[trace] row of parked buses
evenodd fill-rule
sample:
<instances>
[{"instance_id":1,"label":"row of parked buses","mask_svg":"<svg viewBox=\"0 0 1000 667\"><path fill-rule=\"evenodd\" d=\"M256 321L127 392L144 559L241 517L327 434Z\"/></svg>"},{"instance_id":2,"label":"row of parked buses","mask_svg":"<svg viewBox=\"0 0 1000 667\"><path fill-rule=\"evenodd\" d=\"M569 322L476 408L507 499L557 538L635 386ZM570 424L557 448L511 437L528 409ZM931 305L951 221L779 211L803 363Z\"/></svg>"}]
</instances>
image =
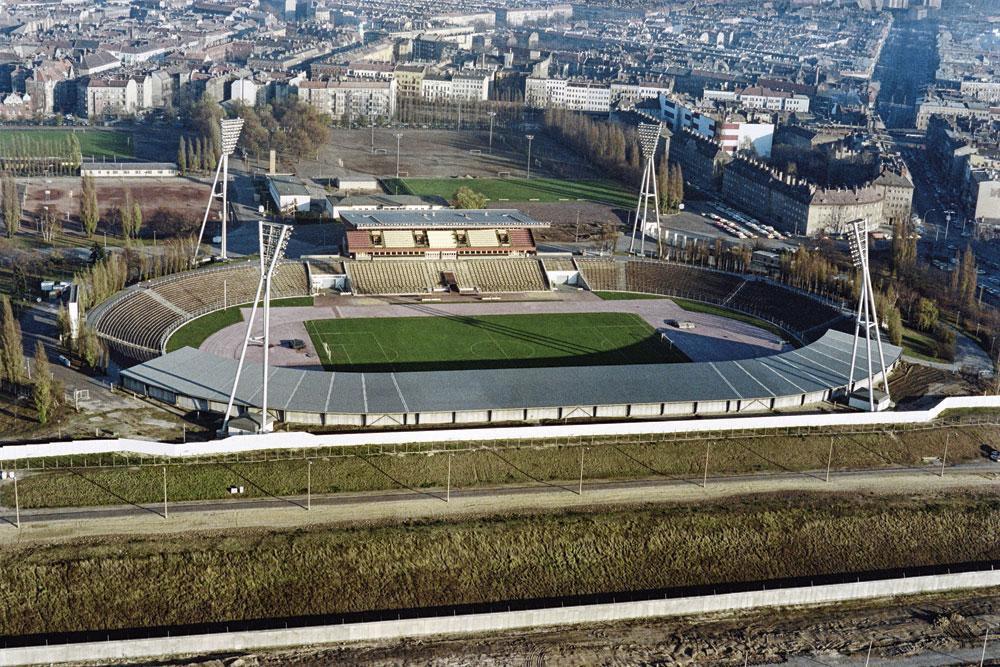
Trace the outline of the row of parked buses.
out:
<instances>
[{"instance_id":1,"label":"row of parked buses","mask_svg":"<svg viewBox=\"0 0 1000 667\"><path fill-rule=\"evenodd\" d=\"M727 214L728 218L712 213L708 214L719 228L741 239L753 239L759 237L771 239L783 240L787 238L779 232L772 226L761 223L750 217L740 213L728 207L718 205L719 210Z\"/></svg>"}]
</instances>

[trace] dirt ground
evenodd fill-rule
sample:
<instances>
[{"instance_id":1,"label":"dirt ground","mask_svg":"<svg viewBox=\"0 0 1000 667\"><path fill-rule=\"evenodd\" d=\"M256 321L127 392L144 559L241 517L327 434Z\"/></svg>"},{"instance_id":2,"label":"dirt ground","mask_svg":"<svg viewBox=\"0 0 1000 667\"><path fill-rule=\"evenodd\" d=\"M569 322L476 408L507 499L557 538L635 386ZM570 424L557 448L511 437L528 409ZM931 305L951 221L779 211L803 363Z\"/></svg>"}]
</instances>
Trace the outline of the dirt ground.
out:
<instances>
[{"instance_id":1,"label":"dirt ground","mask_svg":"<svg viewBox=\"0 0 1000 667\"><path fill-rule=\"evenodd\" d=\"M946 370L910 363L903 361L899 369L891 377L890 389L897 406L907 410L925 409L936 403L942 398L949 396L982 394L983 390L989 388L981 379Z\"/></svg>"},{"instance_id":2,"label":"dirt ground","mask_svg":"<svg viewBox=\"0 0 1000 667\"><path fill-rule=\"evenodd\" d=\"M871 643L871 665L978 665L985 633L1000 617L1000 590L980 591L805 608L761 611L734 614L605 624L471 637L448 637L247 655L216 663L198 662L188 664L218 664L296 667L336 664L397 665L587 665L865 665ZM987 665L998 665L1000 642L987 647Z\"/></svg>"},{"instance_id":3,"label":"dirt ground","mask_svg":"<svg viewBox=\"0 0 1000 667\"><path fill-rule=\"evenodd\" d=\"M312 155L302 156L297 168L298 175L316 178L332 178L348 175L394 176L396 172L396 132L400 132L399 171L411 177L495 176L501 171L510 172L510 176L523 176L527 163L527 141L520 138L507 140L499 133L494 134L493 155L488 154L488 132L469 131L376 128L374 143L377 153L371 154L372 136L370 129L343 129L333 128L329 142ZM532 175L558 176L565 170L572 170L575 178L601 178L572 152L539 132L532 143ZM478 155L469 151L482 151Z\"/></svg>"},{"instance_id":4,"label":"dirt ground","mask_svg":"<svg viewBox=\"0 0 1000 667\"><path fill-rule=\"evenodd\" d=\"M150 221L159 211L188 220L201 222L211 185L186 178L172 178L140 179L97 179L97 193L102 219L110 217L111 211L124 202L126 191L131 192L133 201L140 204L145 220ZM62 177L47 180L35 179L28 183L24 208L25 212L37 212L47 205L56 209L64 218L67 212L72 220L78 220L81 181L77 178Z\"/></svg>"}]
</instances>

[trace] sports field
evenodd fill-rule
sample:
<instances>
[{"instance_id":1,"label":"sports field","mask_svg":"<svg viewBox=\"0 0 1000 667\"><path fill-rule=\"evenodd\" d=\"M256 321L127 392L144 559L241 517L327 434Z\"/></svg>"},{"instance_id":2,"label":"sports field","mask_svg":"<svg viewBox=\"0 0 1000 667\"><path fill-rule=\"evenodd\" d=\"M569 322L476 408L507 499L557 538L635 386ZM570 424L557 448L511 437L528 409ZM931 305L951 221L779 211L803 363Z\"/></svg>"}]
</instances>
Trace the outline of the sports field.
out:
<instances>
[{"instance_id":1,"label":"sports field","mask_svg":"<svg viewBox=\"0 0 1000 667\"><path fill-rule=\"evenodd\" d=\"M492 202L524 202L528 201L551 202L584 200L605 203L615 206L634 207L634 195L615 182L587 180L576 181L547 178L479 178L471 179L449 178L407 178L399 180L401 194L412 194L424 196L439 196L450 201L459 188L466 187L482 194ZM395 192L397 179L389 179L386 184L389 192Z\"/></svg>"},{"instance_id":2,"label":"sports field","mask_svg":"<svg viewBox=\"0 0 1000 667\"><path fill-rule=\"evenodd\" d=\"M0 156L15 156L52 157L68 155L67 139L70 134L74 134L79 142L81 154L86 157L131 157L133 153L130 135L124 132L96 130L42 129L13 129L0 132Z\"/></svg>"},{"instance_id":3,"label":"sports field","mask_svg":"<svg viewBox=\"0 0 1000 667\"><path fill-rule=\"evenodd\" d=\"M316 320L305 323L321 361L326 369L375 371L402 370L447 370L467 368L516 368L561 365L598 365L679 362L688 360L682 353L661 342L655 330L637 315L616 313L574 313L570 314L375 318Z\"/></svg>"}]
</instances>

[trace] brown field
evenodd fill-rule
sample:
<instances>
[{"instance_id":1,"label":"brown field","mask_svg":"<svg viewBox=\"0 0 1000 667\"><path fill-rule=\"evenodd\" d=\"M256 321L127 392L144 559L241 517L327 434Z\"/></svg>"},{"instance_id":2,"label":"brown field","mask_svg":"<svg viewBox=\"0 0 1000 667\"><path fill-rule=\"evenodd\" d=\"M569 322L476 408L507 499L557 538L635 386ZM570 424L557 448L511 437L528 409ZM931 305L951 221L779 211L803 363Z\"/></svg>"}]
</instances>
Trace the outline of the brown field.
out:
<instances>
[{"instance_id":1,"label":"brown field","mask_svg":"<svg viewBox=\"0 0 1000 667\"><path fill-rule=\"evenodd\" d=\"M199 224L204 212L210 189L210 185L185 178L168 178L164 179L133 179L126 181L115 179L97 180L97 191L102 220L100 230L107 220L113 218L113 211L125 201L126 191L130 192L133 200L141 205L145 223L154 224L161 237L174 233L188 231ZM53 178L49 184L37 179L28 186L24 208L26 213L40 212L45 205L55 208L64 219L67 211L74 227L78 224L79 202L81 191L80 178Z\"/></svg>"},{"instance_id":2,"label":"brown field","mask_svg":"<svg viewBox=\"0 0 1000 667\"><path fill-rule=\"evenodd\" d=\"M359 517L355 527L322 525L285 531L239 529L200 533L90 538L12 546L0 550L0 585L9 603L0 607L0 635L156 626L486 602L760 580L997 559L1000 516L995 491L906 495L811 493L745 496L712 501L556 511L549 513L518 512L448 520L402 520L376 524Z\"/></svg>"}]
</instances>

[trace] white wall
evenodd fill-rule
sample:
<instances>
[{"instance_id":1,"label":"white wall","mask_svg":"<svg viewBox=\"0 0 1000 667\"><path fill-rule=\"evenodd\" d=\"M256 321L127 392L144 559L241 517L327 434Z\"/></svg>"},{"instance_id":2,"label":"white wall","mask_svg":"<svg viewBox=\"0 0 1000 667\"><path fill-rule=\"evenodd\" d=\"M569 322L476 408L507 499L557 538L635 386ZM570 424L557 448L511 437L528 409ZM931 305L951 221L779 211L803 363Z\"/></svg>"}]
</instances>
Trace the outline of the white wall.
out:
<instances>
[{"instance_id":1,"label":"white wall","mask_svg":"<svg viewBox=\"0 0 1000 667\"><path fill-rule=\"evenodd\" d=\"M968 408L1000 409L1000 396L965 396L944 398L934 407L926 411L833 413L769 416L707 418L684 420L538 426L524 426L468 429L412 430L393 432L364 432L324 435L296 432L234 437L208 442L172 444L126 439L72 441L40 444L0 446L0 462L27 458L119 452L174 457L200 456L251 451L351 446L510 440L541 440L550 438L736 431L746 429L781 429L786 428L863 426L926 423L935 420L944 410ZM483 413L456 413L457 421L467 416L482 421Z\"/></svg>"},{"instance_id":2,"label":"white wall","mask_svg":"<svg viewBox=\"0 0 1000 667\"><path fill-rule=\"evenodd\" d=\"M598 623L672 616L684 616L783 606L811 605L963 589L983 589L1000 585L1000 571L985 571L777 589L767 589L725 594L525 610L368 622L289 629L208 634L150 639L113 641L0 649L0 666L91 661L130 660L160 656L223 653L274 648L460 634L512 631L529 628Z\"/></svg>"}]
</instances>

